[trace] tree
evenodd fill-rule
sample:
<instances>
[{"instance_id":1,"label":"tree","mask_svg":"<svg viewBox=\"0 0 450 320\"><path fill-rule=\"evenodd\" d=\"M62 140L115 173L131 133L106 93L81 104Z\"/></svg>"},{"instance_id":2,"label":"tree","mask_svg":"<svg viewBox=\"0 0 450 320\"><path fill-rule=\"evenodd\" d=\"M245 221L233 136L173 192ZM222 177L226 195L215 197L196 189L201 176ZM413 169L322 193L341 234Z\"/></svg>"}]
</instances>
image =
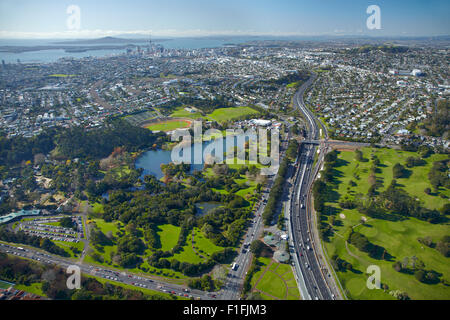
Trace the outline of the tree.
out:
<instances>
[{"instance_id":1,"label":"tree","mask_svg":"<svg viewBox=\"0 0 450 320\"><path fill-rule=\"evenodd\" d=\"M414 274L415 277L418 281L423 282L425 281L425 272L422 270L417 270Z\"/></svg>"},{"instance_id":2,"label":"tree","mask_svg":"<svg viewBox=\"0 0 450 320\"><path fill-rule=\"evenodd\" d=\"M405 172L405 167L402 165L398 163L396 163L393 167L393 175L394 179L402 178L404 176Z\"/></svg>"},{"instance_id":3,"label":"tree","mask_svg":"<svg viewBox=\"0 0 450 320\"><path fill-rule=\"evenodd\" d=\"M363 161L363 154L361 150L357 149L356 151L355 149L355 157L356 161L361 162Z\"/></svg>"},{"instance_id":4,"label":"tree","mask_svg":"<svg viewBox=\"0 0 450 320\"><path fill-rule=\"evenodd\" d=\"M264 243L263 242L259 240L256 240L251 243L250 248L251 252L256 256L254 257L260 257L261 254L265 247Z\"/></svg>"},{"instance_id":5,"label":"tree","mask_svg":"<svg viewBox=\"0 0 450 320\"><path fill-rule=\"evenodd\" d=\"M403 270L402 263L400 261L396 261L393 265L393 267L397 272L401 272Z\"/></svg>"},{"instance_id":6,"label":"tree","mask_svg":"<svg viewBox=\"0 0 450 320\"><path fill-rule=\"evenodd\" d=\"M444 238L436 243L436 248L443 256L448 257L450 256L450 236L445 236Z\"/></svg>"}]
</instances>

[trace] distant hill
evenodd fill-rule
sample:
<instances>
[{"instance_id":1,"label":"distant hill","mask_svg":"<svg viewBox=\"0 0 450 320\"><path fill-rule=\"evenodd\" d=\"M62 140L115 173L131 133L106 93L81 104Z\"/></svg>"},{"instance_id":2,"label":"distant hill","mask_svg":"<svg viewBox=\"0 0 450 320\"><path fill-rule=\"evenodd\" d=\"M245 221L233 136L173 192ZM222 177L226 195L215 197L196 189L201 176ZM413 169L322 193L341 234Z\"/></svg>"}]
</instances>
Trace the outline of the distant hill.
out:
<instances>
[{"instance_id":1,"label":"distant hill","mask_svg":"<svg viewBox=\"0 0 450 320\"><path fill-rule=\"evenodd\" d=\"M371 51L375 51L379 50L388 53L404 53L409 51L409 48L404 46L400 46L388 44L383 44L385 45L367 45L351 50L358 53L366 53Z\"/></svg>"},{"instance_id":2,"label":"distant hill","mask_svg":"<svg viewBox=\"0 0 450 320\"><path fill-rule=\"evenodd\" d=\"M74 40L62 42L56 42L53 44L70 45L82 45L103 44L119 44L140 43L146 43L150 40L148 39L130 39L111 37L102 37L104 38L92 39L86 39ZM151 40L155 42L161 41L164 41L164 39L159 39L157 40Z\"/></svg>"}]
</instances>

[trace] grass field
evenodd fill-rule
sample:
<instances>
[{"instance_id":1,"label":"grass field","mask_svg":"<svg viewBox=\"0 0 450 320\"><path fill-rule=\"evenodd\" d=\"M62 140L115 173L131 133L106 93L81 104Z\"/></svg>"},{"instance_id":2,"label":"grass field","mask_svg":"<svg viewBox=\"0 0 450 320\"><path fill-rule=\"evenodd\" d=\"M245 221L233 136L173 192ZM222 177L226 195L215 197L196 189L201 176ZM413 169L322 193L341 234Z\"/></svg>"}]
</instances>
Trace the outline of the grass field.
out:
<instances>
[{"instance_id":1,"label":"grass field","mask_svg":"<svg viewBox=\"0 0 450 320\"><path fill-rule=\"evenodd\" d=\"M167 225L162 225L158 226L158 230L157 233L160 238L161 248L162 251L168 251L170 250L177 244L180 232L181 232L181 228L177 226L166 224Z\"/></svg>"},{"instance_id":2,"label":"grass field","mask_svg":"<svg viewBox=\"0 0 450 320\"><path fill-rule=\"evenodd\" d=\"M202 114L198 112L192 113L188 111L185 110L185 107L180 107L182 108L178 108L175 112L170 115L170 117L175 118L189 118L194 119L205 118Z\"/></svg>"},{"instance_id":3,"label":"grass field","mask_svg":"<svg viewBox=\"0 0 450 320\"><path fill-rule=\"evenodd\" d=\"M171 121L166 121L158 123L153 124L146 126L146 128L152 131L161 131L168 132L177 129L189 128L191 124L189 121L179 120L169 120Z\"/></svg>"},{"instance_id":4,"label":"grass field","mask_svg":"<svg viewBox=\"0 0 450 320\"><path fill-rule=\"evenodd\" d=\"M80 256L82 251L84 248L84 242L72 243L61 241L57 241L53 240L54 243L58 246L65 250L70 256L72 258L76 258ZM72 248L77 248L80 252L80 254L76 255L74 253L71 249Z\"/></svg>"},{"instance_id":5,"label":"grass field","mask_svg":"<svg viewBox=\"0 0 450 320\"><path fill-rule=\"evenodd\" d=\"M207 259L212 253L223 250L223 248L215 245L208 239L202 233L198 228L194 228L194 249L193 247L192 236L192 232L187 236L186 243L182 248L181 252L174 255L173 258L178 260L181 262L188 262L194 264L200 263L206 261Z\"/></svg>"},{"instance_id":6,"label":"grass field","mask_svg":"<svg viewBox=\"0 0 450 320\"><path fill-rule=\"evenodd\" d=\"M92 205L92 212L95 214L100 214L104 213L104 208L103 204L97 202Z\"/></svg>"},{"instance_id":7,"label":"grass field","mask_svg":"<svg viewBox=\"0 0 450 320\"><path fill-rule=\"evenodd\" d=\"M290 265L277 263L268 258L258 258L258 260L261 265L261 270L255 273L252 278L251 285L253 291L258 291L265 300L300 300L300 294Z\"/></svg>"},{"instance_id":8,"label":"grass field","mask_svg":"<svg viewBox=\"0 0 450 320\"><path fill-rule=\"evenodd\" d=\"M336 218L341 221L341 226L334 226L335 233L330 242L324 242L329 258L335 254L353 265L353 271L336 272L349 298L354 299L394 299L388 292L395 289L407 292L411 299L450 299L450 288L445 286L441 283L433 285L421 283L414 276L395 271L392 266L395 261L401 261L405 258L414 256L423 261L427 270L434 270L442 274L442 278L450 280L450 270L448 266L448 260L435 249L424 246L417 241L418 237L430 236L435 243L450 232L449 224L433 224L413 218L409 218L402 221L392 221L376 219L371 219L364 225L360 225L362 216L356 209L350 210L343 210L338 205L339 198L347 194L355 196L359 193L366 194L369 188L368 180L372 163L370 159L372 153L377 155L381 163L380 171L375 175L382 184L378 191L381 192L387 188L392 180L392 168L395 163L405 164L406 157L418 155L414 153L387 149L378 149L364 148L363 153L368 162L356 162L354 152L344 151L339 154L339 165L336 169L337 183L334 189L335 193L333 201L326 204L334 207L337 213ZM424 206L431 209L440 209L448 200L435 195L428 195L424 193L424 188L431 187L427 175L434 161L446 159L446 155L433 155L426 159L427 165L411 168L410 178L401 178L396 181L411 195L421 200ZM393 257L392 261L377 260L370 257L345 241L352 227L357 231L368 237L369 241L386 249ZM367 277L366 270L369 265L378 265L381 269L381 282L389 286L389 290L385 292L381 290L369 290L366 286ZM450 191L441 188L439 192L448 196ZM352 179L357 185L352 187L348 184ZM339 218L341 214L345 215L345 219Z\"/></svg>"},{"instance_id":9,"label":"grass field","mask_svg":"<svg viewBox=\"0 0 450 320\"><path fill-rule=\"evenodd\" d=\"M38 282L39 283L32 283L32 284L28 286L24 285L15 285L14 288L18 290L22 290L29 293L35 294L39 296L46 297L42 290L42 283Z\"/></svg>"},{"instance_id":10,"label":"grass field","mask_svg":"<svg viewBox=\"0 0 450 320\"><path fill-rule=\"evenodd\" d=\"M76 75L59 74L51 74L53 75L49 75L49 77L60 78L75 77Z\"/></svg>"},{"instance_id":11,"label":"grass field","mask_svg":"<svg viewBox=\"0 0 450 320\"><path fill-rule=\"evenodd\" d=\"M115 237L119 231L119 226L123 226L124 225L120 222L106 222L102 219L94 219L92 220L103 233L106 234L107 234L110 230Z\"/></svg>"},{"instance_id":12,"label":"grass field","mask_svg":"<svg viewBox=\"0 0 450 320\"><path fill-rule=\"evenodd\" d=\"M249 107L238 107L234 108L222 108L214 110L214 112L208 115L208 119L221 123L232 120L237 119L243 116L250 115L255 115L259 114L257 111Z\"/></svg>"},{"instance_id":13,"label":"grass field","mask_svg":"<svg viewBox=\"0 0 450 320\"><path fill-rule=\"evenodd\" d=\"M7 282L1 281L0 279L0 289L7 289L13 285Z\"/></svg>"}]
</instances>

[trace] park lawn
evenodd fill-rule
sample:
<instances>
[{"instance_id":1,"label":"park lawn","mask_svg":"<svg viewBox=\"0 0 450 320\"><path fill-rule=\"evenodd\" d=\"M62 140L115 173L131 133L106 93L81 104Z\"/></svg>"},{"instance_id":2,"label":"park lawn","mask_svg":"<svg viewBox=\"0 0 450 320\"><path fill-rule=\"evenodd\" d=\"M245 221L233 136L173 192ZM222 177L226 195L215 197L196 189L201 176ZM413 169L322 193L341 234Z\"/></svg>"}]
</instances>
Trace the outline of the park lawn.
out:
<instances>
[{"instance_id":1,"label":"park lawn","mask_svg":"<svg viewBox=\"0 0 450 320\"><path fill-rule=\"evenodd\" d=\"M249 107L236 107L234 108L220 108L215 110L210 114L208 114L208 118L219 123L224 123L224 122L240 118L247 115L255 115L259 114L259 112Z\"/></svg>"},{"instance_id":2,"label":"park lawn","mask_svg":"<svg viewBox=\"0 0 450 320\"><path fill-rule=\"evenodd\" d=\"M49 77L60 78L75 77L76 75L59 74L51 74L53 75L49 75Z\"/></svg>"},{"instance_id":3,"label":"park lawn","mask_svg":"<svg viewBox=\"0 0 450 320\"><path fill-rule=\"evenodd\" d=\"M128 175L132 172L131 171L128 165L123 165L112 168L108 172L110 172L116 177L120 179L121 178L124 176ZM100 171L101 173L106 174L107 172L105 171Z\"/></svg>"},{"instance_id":4,"label":"park lawn","mask_svg":"<svg viewBox=\"0 0 450 320\"><path fill-rule=\"evenodd\" d=\"M94 214L103 214L104 212L104 205L100 203L97 202L92 205L92 209Z\"/></svg>"},{"instance_id":5,"label":"park lawn","mask_svg":"<svg viewBox=\"0 0 450 320\"><path fill-rule=\"evenodd\" d=\"M267 271L256 287L257 289L280 299L283 300L286 298L287 289L283 282L278 275L273 272Z\"/></svg>"},{"instance_id":6,"label":"park lawn","mask_svg":"<svg viewBox=\"0 0 450 320\"><path fill-rule=\"evenodd\" d=\"M42 290L42 283L38 282L34 283L33 283L28 286L19 284L14 285L14 288L18 290L22 290L29 293L35 294L42 297L46 297L46 296Z\"/></svg>"},{"instance_id":7,"label":"park lawn","mask_svg":"<svg viewBox=\"0 0 450 320\"><path fill-rule=\"evenodd\" d=\"M175 118L189 118L194 119L205 118L202 114L198 112L192 113L188 111L185 110L185 107L181 107L177 109L176 110L176 111L170 115L170 117Z\"/></svg>"},{"instance_id":8,"label":"park lawn","mask_svg":"<svg viewBox=\"0 0 450 320\"><path fill-rule=\"evenodd\" d=\"M84 243L80 241L81 242L76 243L72 243L61 241L52 240L55 244L63 249L69 254L71 258L78 258L84 248ZM73 251L71 249L72 247L77 248L80 252L80 254L79 255L75 255Z\"/></svg>"},{"instance_id":9,"label":"park lawn","mask_svg":"<svg viewBox=\"0 0 450 320\"><path fill-rule=\"evenodd\" d=\"M192 264L196 264L206 261L200 257L199 254L196 253L192 247L192 233L188 233L190 234L187 236L185 245L182 247L180 252L173 255L170 259L171 260L175 259L181 262L187 262Z\"/></svg>"},{"instance_id":10,"label":"park lawn","mask_svg":"<svg viewBox=\"0 0 450 320\"><path fill-rule=\"evenodd\" d=\"M353 271L337 272L340 281L350 299L396 299L382 290L369 290L366 286L367 277L365 273L368 265L378 265L381 269L381 283L389 285L389 290L400 290L406 292L413 299L450 299L450 289L442 284L430 285L417 281L414 276L396 272L392 266L394 261L401 261L405 258L415 256L424 262L426 270L434 270L442 274L445 280L450 279L450 272L447 259L436 250L422 245L418 242L416 238L430 236L434 243L450 232L449 224L433 224L413 218L409 218L402 221L390 221L370 218L366 225L360 225L361 215L356 209L350 210L342 210L337 204L341 195L350 194L356 197L358 193L366 194L369 187L368 180L371 163L370 156L373 151L381 161L381 172L376 174L378 180L382 181L383 185L379 188L379 192L385 190L392 180L392 168L395 163L405 164L406 158L412 156L418 157L416 153L400 151L389 149L379 149L363 148L363 153L368 162L356 162L353 152L340 152L337 169L338 185L334 189L331 201L326 204L335 208L338 213L335 217L343 223L339 226L334 226L335 234L330 238L331 242L324 242L329 258L335 254L353 265ZM433 155L428 158L426 166L410 168L411 174L408 179L402 178L396 181L410 194L422 200L425 206L431 209L439 209L443 204L440 197L426 195L423 191L426 187L431 187L427 175L434 161L446 159L447 155ZM392 261L379 260L373 259L353 246L348 245L351 255L347 250L345 242L351 230L355 226L355 230L367 236L370 242L383 247L393 256ZM357 183L357 187L348 187L350 179ZM339 214L345 214L345 219L340 219Z\"/></svg>"},{"instance_id":11,"label":"park lawn","mask_svg":"<svg viewBox=\"0 0 450 320\"><path fill-rule=\"evenodd\" d=\"M372 163L370 159L371 154L374 153L380 160L381 164L380 168L381 172L376 174L378 180L382 181L382 186L378 189L380 193L390 185L393 179L392 167L397 163L405 165L407 157L417 157L418 153L384 148L382 149L362 148L363 157L370 161L364 162L357 162L353 152L347 151L340 152L339 158L345 161L345 165L337 168L343 175L339 180L342 182L339 186L338 192L342 195L347 192L348 183L351 179L359 185L350 189L352 192L366 194L369 188L368 180ZM403 186L409 194L416 197L422 201L427 208L432 209L440 209L444 204L448 202L448 199L444 199L437 195L428 195L424 193L425 188L433 189L428 178L428 174L434 162L442 160L448 159L448 155L440 154L434 154L424 160L428 163L426 165L406 169L411 170L411 175L407 178L402 178L396 179L398 184ZM450 198L450 190L442 188L440 188L439 192ZM359 180L355 179L354 174L360 176Z\"/></svg>"},{"instance_id":12,"label":"park lawn","mask_svg":"<svg viewBox=\"0 0 450 320\"><path fill-rule=\"evenodd\" d=\"M258 260L258 261L260 265L260 270L254 274L251 280L251 287L253 288L258 280L262 275L264 271L267 267L269 264L271 260L270 258L259 257Z\"/></svg>"},{"instance_id":13,"label":"park lawn","mask_svg":"<svg viewBox=\"0 0 450 320\"><path fill-rule=\"evenodd\" d=\"M166 121L159 123L147 126L146 128L152 131L162 131L166 132L171 131L178 129L189 128L191 124L187 121L179 120L169 120L171 121Z\"/></svg>"},{"instance_id":14,"label":"park lawn","mask_svg":"<svg viewBox=\"0 0 450 320\"><path fill-rule=\"evenodd\" d=\"M164 225L159 225L157 228L157 233L160 239L161 247L162 245L161 250L164 251L170 251L177 244L181 230L181 228L177 226L166 224Z\"/></svg>"},{"instance_id":15,"label":"park lawn","mask_svg":"<svg viewBox=\"0 0 450 320\"><path fill-rule=\"evenodd\" d=\"M102 219L94 219L90 221L96 222L95 223L97 226L105 235L110 231L112 232L113 236L117 236L117 235L119 232L119 227L117 226L122 226L124 225L120 222L119 221L115 222L106 222Z\"/></svg>"},{"instance_id":16,"label":"park lawn","mask_svg":"<svg viewBox=\"0 0 450 320\"><path fill-rule=\"evenodd\" d=\"M300 296L292 269L289 264L283 264L273 261L271 265L269 266L271 259L267 258L258 258L258 260L261 265L261 269L253 275L251 282L252 288L261 291L260 293L266 293L265 297L270 300L273 300L272 296L282 300L299 300ZM265 272L264 276L261 275Z\"/></svg>"},{"instance_id":17,"label":"park lawn","mask_svg":"<svg viewBox=\"0 0 450 320\"><path fill-rule=\"evenodd\" d=\"M216 245L210 240L206 238L202 232L198 228L194 228L194 244L197 249L196 250L200 252L203 255L208 257L212 254L219 251L223 250L225 248Z\"/></svg>"}]
</instances>

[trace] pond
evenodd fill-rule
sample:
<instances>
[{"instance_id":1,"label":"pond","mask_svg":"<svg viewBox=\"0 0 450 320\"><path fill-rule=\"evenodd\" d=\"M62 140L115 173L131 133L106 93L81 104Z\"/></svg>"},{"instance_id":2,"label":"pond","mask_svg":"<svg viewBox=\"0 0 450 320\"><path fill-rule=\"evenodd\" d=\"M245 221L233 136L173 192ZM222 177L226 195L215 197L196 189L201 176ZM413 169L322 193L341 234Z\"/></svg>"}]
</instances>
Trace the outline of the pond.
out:
<instances>
[{"instance_id":1,"label":"pond","mask_svg":"<svg viewBox=\"0 0 450 320\"><path fill-rule=\"evenodd\" d=\"M168 164L172 162L172 150L160 150L151 150L144 153L137 159L135 163L135 167L144 169L141 179L146 175L152 175L159 179L163 178L164 175L161 169L161 164ZM194 148L201 146L203 151L215 141L204 141L206 142L192 144L191 148L191 163L194 163ZM191 173L197 170L200 171L204 168L203 159L201 164L195 164L191 165ZM226 139L221 139L217 141L223 140L223 149L225 153L226 149ZM237 135L234 139L235 145L237 145ZM215 155L213 151L212 155Z\"/></svg>"},{"instance_id":2,"label":"pond","mask_svg":"<svg viewBox=\"0 0 450 320\"><path fill-rule=\"evenodd\" d=\"M203 216L211 212L211 210L212 210L218 207L222 206L222 204L218 202L206 202L202 203L196 203L195 205L197 209L196 217L197 216Z\"/></svg>"}]
</instances>

